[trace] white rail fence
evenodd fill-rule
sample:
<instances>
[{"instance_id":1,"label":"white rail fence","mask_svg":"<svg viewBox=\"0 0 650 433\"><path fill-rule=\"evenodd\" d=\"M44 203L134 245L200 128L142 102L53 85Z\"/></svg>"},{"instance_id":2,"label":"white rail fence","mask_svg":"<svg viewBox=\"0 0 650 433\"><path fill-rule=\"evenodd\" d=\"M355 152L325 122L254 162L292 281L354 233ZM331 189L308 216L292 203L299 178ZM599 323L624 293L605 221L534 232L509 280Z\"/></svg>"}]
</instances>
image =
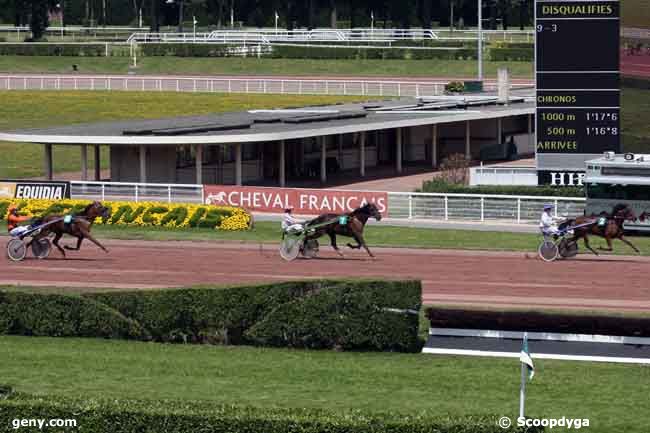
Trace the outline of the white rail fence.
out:
<instances>
[{"instance_id":1,"label":"white rail fence","mask_svg":"<svg viewBox=\"0 0 650 433\"><path fill-rule=\"evenodd\" d=\"M538 185L538 176L536 167L488 167L480 166L480 167L470 167L470 178L469 182L471 186L484 185L523 185L534 186Z\"/></svg>"},{"instance_id":2,"label":"white rail fence","mask_svg":"<svg viewBox=\"0 0 650 433\"><path fill-rule=\"evenodd\" d=\"M492 195L437 193L408 193L390 192L388 196L388 210L390 218L444 221L494 221L516 223L530 223L537 222L543 205L549 203L553 205L556 216L580 215L584 212L585 198ZM141 184L133 183L72 181L71 194L73 198L114 201L149 201L201 203L203 198L203 186L190 184Z\"/></svg>"},{"instance_id":3,"label":"white rail fence","mask_svg":"<svg viewBox=\"0 0 650 433\"><path fill-rule=\"evenodd\" d=\"M76 199L100 200L105 201L133 201L137 202L146 201L194 203L202 203L203 199L203 186L191 184L143 184L133 183L111 182L71 181L71 196Z\"/></svg>"},{"instance_id":4,"label":"white rail fence","mask_svg":"<svg viewBox=\"0 0 650 433\"><path fill-rule=\"evenodd\" d=\"M133 76L40 75L13 75L0 74L0 90L93 90L116 91L158 91L181 92L230 93L314 94L321 95L403 96L435 96L443 94L446 82L383 81L375 80L340 80L241 78L224 78ZM496 90L496 82L484 82L484 90ZM524 88L529 86L525 84L512 84L512 88Z\"/></svg>"}]
</instances>

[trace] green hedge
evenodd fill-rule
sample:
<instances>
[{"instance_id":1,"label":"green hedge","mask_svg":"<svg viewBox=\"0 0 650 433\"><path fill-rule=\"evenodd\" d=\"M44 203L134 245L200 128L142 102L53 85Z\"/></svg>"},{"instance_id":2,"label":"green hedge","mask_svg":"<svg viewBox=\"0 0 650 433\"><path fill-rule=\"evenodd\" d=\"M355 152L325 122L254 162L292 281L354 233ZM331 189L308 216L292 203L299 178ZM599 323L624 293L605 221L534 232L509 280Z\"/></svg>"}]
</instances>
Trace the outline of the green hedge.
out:
<instances>
[{"instance_id":1,"label":"green hedge","mask_svg":"<svg viewBox=\"0 0 650 433\"><path fill-rule=\"evenodd\" d=\"M14 292L0 292L0 333L28 335L77 336L140 339L150 338L156 341L222 344L246 344L305 348L416 351L420 349L418 337L418 313L421 302L421 284L415 281L342 281L318 280L225 288L177 289L90 293L80 296L48 295Z\"/></svg>"},{"instance_id":2,"label":"green hedge","mask_svg":"<svg viewBox=\"0 0 650 433\"><path fill-rule=\"evenodd\" d=\"M424 181L422 187L417 192L441 193L480 194L517 195L540 196L573 197L585 197L584 187L563 187L541 186L504 186L494 185L472 186L453 184L448 183L441 179L434 179L429 181Z\"/></svg>"},{"instance_id":3,"label":"green hedge","mask_svg":"<svg viewBox=\"0 0 650 433\"><path fill-rule=\"evenodd\" d=\"M514 61L533 61L534 57L534 50L531 48L491 48L489 51L489 56L491 61L507 62Z\"/></svg>"},{"instance_id":4,"label":"green hedge","mask_svg":"<svg viewBox=\"0 0 650 433\"><path fill-rule=\"evenodd\" d=\"M105 56L105 45L93 45L77 44L73 45L59 44L54 43L50 44L35 44L17 43L15 44L4 44L0 45L0 55L29 56L81 56L92 57Z\"/></svg>"},{"instance_id":5,"label":"green hedge","mask_svg":"<svg viewBox=\"0 0 650 433\"><path fill-rule=\"evenodd\" d=\"M149 339L148 333L137 323L109 307L91 299L74 296L63 295L15 292L0 292L0 334L10 334L44 336L70 336L137 339Z\"/></svg>"},{"instance_id":6,"label":"green hedge","mask_svg":"<svg viewBox=\"0 0 650 433\"><path fill-rule=\"evenodd\" d=\"M270 57L277 58L304 59L345 59L354 60L377 59L402 59L411 60L434 59L445 59L449 60L460 59L472 59L476 58L476 50L471 48L455 50L448 50L393 48L378 48L328 47L298 46L274 46Z\"/></svg>"},{"instance_id":7,"label":"green hedge","mask_svg":"<svg viewBox=\"0 0 650 433\"><path fill-rule=\"evenodd\" d=\"M152 43L148 44L143 44L139 46L141 50L142 55L147 56L167 56L190 57L227 57L229 49L234 48L234 46L214 44L192 44L172 43L168 44L164 43L159 44Z\"/></svg>"},{"instance_id":8,"label":"green hedge","mask_svg":"<svg viewBox=\"0 0 650 433\"><path fill-rule=\"evenodd\" d=\"M347 281L303 281L265 285L219 289L189 289L88 294L88 296L117 310L141 324L157 341L177 341L326 348L414 351L419 349L417 337L417 315L386 313L382 308L419 309L421 290L420 282Z\"/></svg>"},{"instance_id":9,"label":"green hedge","mask_svg":"<svg viewBox=\"0 0 650 433\"><path fill-rule=\"evenodd\" d=\"M12 422L16 419L74 419L77 423L77 428L56 428L57 432L130 433L136 432L167 433L194 433L198 432L223 433L236 432L259 433L377 433L381 432L408 433L497 433L522 431L515 428L503 429L497 425L498 416L434 417L424 414L407 415L386 413L382 414L369 414L356 411L329 412L311 409L300 409L260 408L216 405L208 402L174 401L92 400L86 400L52 396L46 398L15 394L4 400L0 400L0 423L9 431L14 431ZM19 431L27 433L40 432L37 428L22 427Z\"/></svg>"}]
</instances>

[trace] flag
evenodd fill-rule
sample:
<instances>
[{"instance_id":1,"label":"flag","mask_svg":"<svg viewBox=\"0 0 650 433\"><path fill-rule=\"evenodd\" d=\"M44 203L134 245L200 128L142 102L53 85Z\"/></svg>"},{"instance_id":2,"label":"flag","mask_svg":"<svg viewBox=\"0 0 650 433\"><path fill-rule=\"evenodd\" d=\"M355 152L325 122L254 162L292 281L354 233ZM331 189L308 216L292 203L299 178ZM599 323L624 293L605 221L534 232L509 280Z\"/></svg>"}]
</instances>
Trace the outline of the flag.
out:
<instances>
[{"instance_id":1,"label":"flag","mask_svg":"<svg viewBox=\"0 0 650 433\"><path fill-rule=\"evenodd\" d=\"M526 365L529 375L529 380L532 380L534 373L534 365L528 349L528 340L527 333L524 333L523 345L520 354L520 362Z\"/></svg>"}]
</instances>

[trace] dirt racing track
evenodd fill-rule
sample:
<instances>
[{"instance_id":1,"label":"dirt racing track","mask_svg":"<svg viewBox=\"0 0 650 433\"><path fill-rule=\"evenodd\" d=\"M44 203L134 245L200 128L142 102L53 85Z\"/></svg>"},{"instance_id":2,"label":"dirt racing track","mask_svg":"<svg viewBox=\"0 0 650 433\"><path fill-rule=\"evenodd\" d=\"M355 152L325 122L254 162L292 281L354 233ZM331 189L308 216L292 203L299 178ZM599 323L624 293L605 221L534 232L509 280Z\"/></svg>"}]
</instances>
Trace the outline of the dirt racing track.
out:
<instances>
[{"instance_id":1,"label":"dirt racing track","mask_svg":"<svg viewBox=\"0 0 650 433\"><path fill-rule=\"evenodd\" d=\"M345 259L338 258L329 247L322 247L320 257L316 259L299 259L287 263L279 257L276 245L230 244L211 242L154 242L105 240L110 251L107 255L93 245L85 245L80 252L69 252L66 260L53 250L49 259L42 260L28 258L17 264L6 259L0 260L0 284L67 287L76 290L90 287L142 289L207 284L224 284L278 281L309 278L350 277L412 278L423 281L423 303L466 304L504 306L627 310L650 311L650 282L644 272L650 265L650 257L580 255L574 259L549 263L542 262L532 253L435 250L391 248L372 248L378 259L372 260L365 253L346 249Z\"/></svg>"}]
</instances>

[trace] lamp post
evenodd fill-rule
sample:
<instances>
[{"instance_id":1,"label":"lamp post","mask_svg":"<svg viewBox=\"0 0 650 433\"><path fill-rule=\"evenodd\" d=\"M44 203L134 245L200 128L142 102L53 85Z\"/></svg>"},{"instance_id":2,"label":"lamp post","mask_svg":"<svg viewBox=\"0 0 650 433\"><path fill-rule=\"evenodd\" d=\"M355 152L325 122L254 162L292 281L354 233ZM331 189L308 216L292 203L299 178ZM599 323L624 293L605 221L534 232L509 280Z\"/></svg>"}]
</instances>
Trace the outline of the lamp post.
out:
<instances>
[{"instance_id":1,"label":"lamp post","mask_svg":"<svg viewBox=\"0 0 650 433\"><path fill-rule=\"evenodd\" d=\"M374 11L371 10L370 16L371 20L371 38L373 37L374 33Z\"/></svg>"},{"instance_id":2,"label":"lamp post","mask_svg":"<svg viewBox=\"0 0 650 433\"><path fill-rule=\"evenodd\" d=\"M278 27L279 15L276 9L275 14L275 32L277 36L278 31Z\"/></svg>"},{"instance_id":3,"label":"lamp post","mask_svg":"<svg viewBox=\"0 0 650 433\"><path fill-rule=\"evenodd\" d=\"M196 26L198 22L196 19L196 18L193 14L193 40L195 44L196 42Z\"/></svg>"},{"instance_id":4,"label":"lamp post","mask_svg":"<svg viewBox=\"0 0 650 433\"><path fill-rule=\"evenodd\" d=\"M478 0L478 80L481 81L483 80L482 53L482 0Z\"/></svg>"},{"instance_id":5,"label":"lamp post","mask_svg":"<svg viewBox=\"0 0 650 433\"><path fill-rule=\"evenodd\" d=\"M64 3L57 3L56 7L59 9L61 17L60 23L61 27L61 38L63 41L64 37Z\"/></svg>"}]
</instances>

